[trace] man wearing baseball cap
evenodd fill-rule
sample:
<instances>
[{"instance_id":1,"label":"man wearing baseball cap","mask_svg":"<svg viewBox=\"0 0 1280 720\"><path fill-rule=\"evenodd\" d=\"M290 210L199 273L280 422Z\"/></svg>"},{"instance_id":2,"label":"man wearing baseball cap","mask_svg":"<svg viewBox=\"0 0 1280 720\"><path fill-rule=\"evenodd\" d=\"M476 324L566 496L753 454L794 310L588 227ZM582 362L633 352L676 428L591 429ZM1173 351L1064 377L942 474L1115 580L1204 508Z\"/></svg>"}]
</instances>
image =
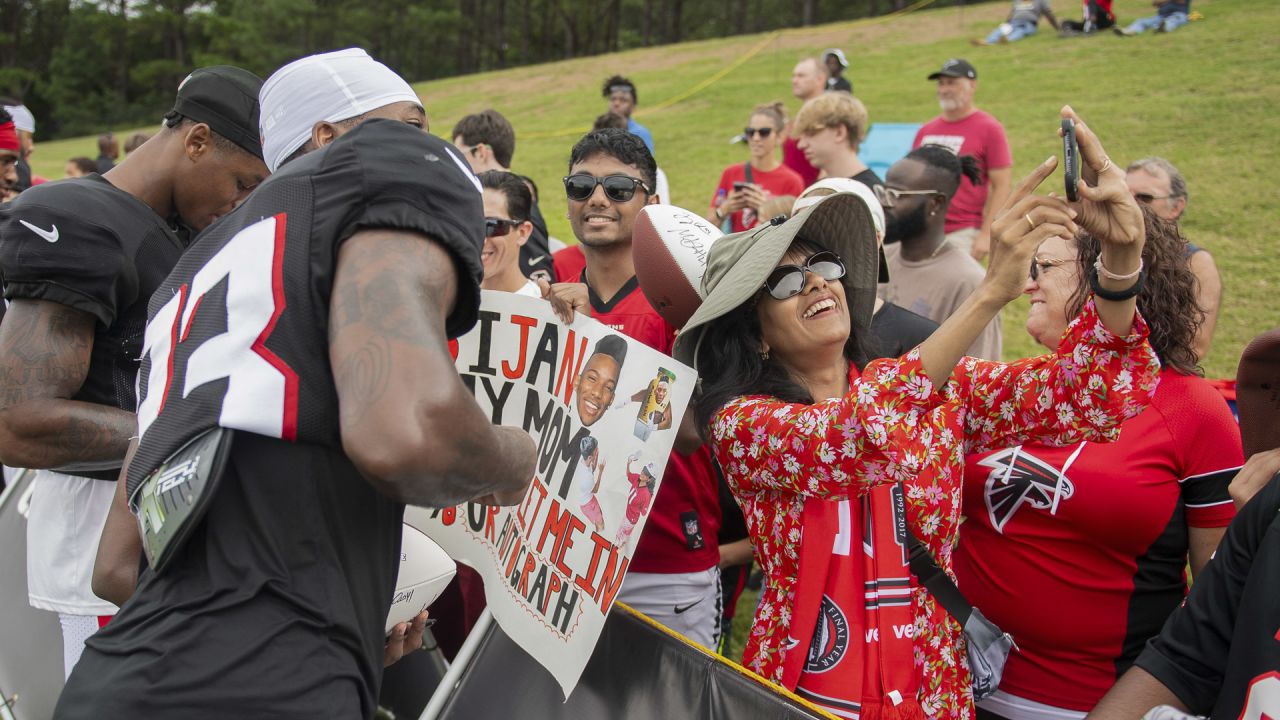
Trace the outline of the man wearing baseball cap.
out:
<instances>
[{"instance_id":1,"label":"man wearing baseball cap","mask_svg":"<svg viewBox=\"0 0 1280 720\"><path fill-rule=\"evenodd\" d=\"M928 144L943 145L958 155L971 155L977 159L980 172L980 183L974 184L964 177L947 211L945 227L947 240L980 261L989 253L991 224L995 210L1001 207L1010 190L1012 158L1004 128L993 116L976 108L974 99L977 83L977 71L966 59L953 58L946 61L941 69L928 75L928 80L937 82L937 95L942 114L922 126L914 138L913 149Z\"/></svg>"},{"instance_id":2,"label":"man wearing baseball cap","mask_svg":"<svg viewBox=\"0 0 1280 720\"><path fill-rule=\"evenodd\" d=\"M81 655L83 643L116 608L92 593L91 574L99 538L130 438L137 434L135 383L149 298L180 259L190 236L233 208L266 176L257 134L259 78L239 68L219 66L196 70L179 85L176 101L158 136L108 173L35 186L0 209L0 273L9 307L0 330L0 463L37 470L28 521L28 592L31 605L59 613L62 622L65 669L68 674Z\"/></svg>"}]
</instances>

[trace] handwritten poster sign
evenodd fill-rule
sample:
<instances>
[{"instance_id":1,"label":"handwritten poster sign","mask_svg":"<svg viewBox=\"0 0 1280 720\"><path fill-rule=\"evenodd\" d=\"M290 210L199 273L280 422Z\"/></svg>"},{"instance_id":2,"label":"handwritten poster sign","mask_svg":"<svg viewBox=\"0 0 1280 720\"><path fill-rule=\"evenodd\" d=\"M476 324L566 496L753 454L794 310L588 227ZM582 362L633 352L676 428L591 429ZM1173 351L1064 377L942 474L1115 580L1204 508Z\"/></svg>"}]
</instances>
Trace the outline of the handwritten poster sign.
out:
<instances>
[{"instance_id":1,"label":"handwritten poster sign","mask_svg":"<svg viewBox=\"0 0 1280 720\"><path fill-rule=\"evenodd\" d=\"M454 558L475 568L483 577L488 605L503 631L554 675L567 698L580 677L618 592L657 492L680 420L696 382L693 370L583 315L567 326L557 319L545 301L521 296L485 291L478 325L454 345L456 368L494 423L522 427L533 437L538 447L535 477L524 500L517 506L500 508L471 503L443 509L408 508L405 521L429 535Z\"/></svg>"}]
</instances>

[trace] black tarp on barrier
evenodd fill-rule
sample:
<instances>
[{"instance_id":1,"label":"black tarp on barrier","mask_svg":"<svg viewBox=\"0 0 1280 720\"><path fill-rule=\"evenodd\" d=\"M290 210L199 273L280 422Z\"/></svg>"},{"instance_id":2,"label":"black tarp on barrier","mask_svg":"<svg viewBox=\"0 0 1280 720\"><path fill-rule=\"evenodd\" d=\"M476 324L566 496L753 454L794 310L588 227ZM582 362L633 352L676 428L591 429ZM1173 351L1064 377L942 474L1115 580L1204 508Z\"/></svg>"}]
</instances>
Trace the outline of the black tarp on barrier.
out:
<instances>
[{"instance_id":1,"label":"black tarp on barrier","mask_svg":"<svg viewBox=\"0 0 1280 720\"><path fill-rule=\"evenodd\" d=\"M824 717L742 674L720 660L657 629L624 608L616 607L610 616L579 684L565 704L559 686L550 675L493 623L458 686L440 714L440 719L461 720L509 717L536 720L578 720L600 718L616 720L794 720Z\"/></svg>"}]
</instances>

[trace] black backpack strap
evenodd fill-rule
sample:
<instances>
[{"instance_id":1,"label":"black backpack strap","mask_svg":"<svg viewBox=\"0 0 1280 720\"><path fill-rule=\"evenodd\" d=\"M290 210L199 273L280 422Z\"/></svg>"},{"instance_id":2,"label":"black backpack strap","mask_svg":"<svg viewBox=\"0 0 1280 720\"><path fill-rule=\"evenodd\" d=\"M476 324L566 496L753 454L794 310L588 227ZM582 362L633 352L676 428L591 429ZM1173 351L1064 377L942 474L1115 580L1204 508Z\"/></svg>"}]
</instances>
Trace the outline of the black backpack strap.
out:
<instances>
[{"instance_id":1,"label":"black backpack strap","mask_svg":"<svg viewBox=\"0 0 1280 720\"><path fill-rule=\"evenodd\" d=\"M744 171L745 181L748 183L753 183L752 167L749 161L744 164Z\"/></svg>"},{"instance_id":2,"label":"black backpack strap","mask_svg":"<svg viewBox=\"0 0 1280 720\"><path fill-rule=\"evenodd\" d=\"M941 569L928 549L907 529L907 542L909 550L909 566L911 571L934 598L960 625L964 628L974 608L962 594L950 577Z\"/></svg>"}]
</instances>

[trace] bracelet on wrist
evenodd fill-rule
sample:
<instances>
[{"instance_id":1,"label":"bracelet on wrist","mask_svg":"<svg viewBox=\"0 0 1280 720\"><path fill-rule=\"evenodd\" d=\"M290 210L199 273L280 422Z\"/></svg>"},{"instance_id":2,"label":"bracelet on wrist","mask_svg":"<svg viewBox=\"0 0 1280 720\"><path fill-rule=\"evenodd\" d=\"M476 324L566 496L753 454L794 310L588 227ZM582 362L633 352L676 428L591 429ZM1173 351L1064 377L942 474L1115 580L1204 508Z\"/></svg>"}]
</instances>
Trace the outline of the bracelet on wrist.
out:
<instances>
[{"instance_id":1,"label":"bracelet on wrist","mask_svg":"<svg viewBox=\"0 0 1280 720\"><path fill-rule=\"evenodd\" d=\"M723 213L721 207L715 207L715 214L717 219L723 221L725 217L725 213Z\"/></svg>"},{"instance_id":2,"label":"bracelet on wrist","mask_svg":"<svg viewBox=\"0 0 1280 720\"><path fill-rule=\"evenodd\" d=\"M1139 277L1144 268L1143 260L1139 257L1139 264L1137 268L1130 273L1123 275L1113 273L1106 268L1103 263L1101 254L1100 253L1094 264L1097 275L1112 280L1121 281L1132 280Z\"/></svg>"},{"instance_id":3,"label":"bracelet on wrist","mask_svg":"<svg viewBox=\"0 0 1280 720\"><path fill-rule=\"evenodd\" d=\"M1122 301L1131 299L1137 296L1143 288L1146 278L1146 272L1140 268L1137 272L1137 279L1129 288L1117 291L1107 290L1101 286L1098 275L1098 265L1096 264L1087 272L1087 277L1091 290L1096 297L1111 301Z\"/></svg>"}]
</instances>

